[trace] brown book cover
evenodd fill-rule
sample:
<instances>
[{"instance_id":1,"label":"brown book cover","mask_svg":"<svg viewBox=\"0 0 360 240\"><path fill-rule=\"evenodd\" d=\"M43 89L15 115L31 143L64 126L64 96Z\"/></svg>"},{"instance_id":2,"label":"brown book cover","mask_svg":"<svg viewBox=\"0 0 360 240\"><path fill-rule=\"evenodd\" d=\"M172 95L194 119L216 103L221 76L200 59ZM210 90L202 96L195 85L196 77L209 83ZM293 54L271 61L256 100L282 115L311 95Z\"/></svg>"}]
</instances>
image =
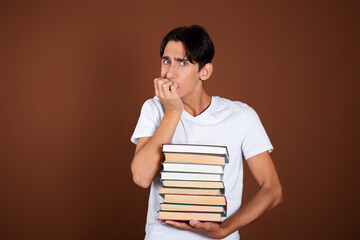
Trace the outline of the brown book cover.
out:
<instances>
[{"instance_id":1,"label":"brown book cover","mask_svg":"<svg viewBox=\"0 0 360 240\"><path fill-rule=\"evenodd\" d=\"M165 160L165 162L180 162L184 163L203 164L224 165L225 165L226 161L226 157L225 156L215 155L197 154L177 153L170 153L164 152Z\"/></svg>"},{"instance_id":2,"label":"brown book cover","mask_svg":"<svg viewBox=\"0 0 360 240\"><path fill-rule=\"evenodd\" d=\"M158 220L164 220L183 221L189 221L193 219L195 220L209 222L221 222L221 214L219 213L210 213L190 212L181 212L163 211L159 211L159 215Z\"/></svg>"},{"instance_id":3,"label":"brown book cover","mask_svg":"<svg viewBox=\"0 0 360 240\"><path fill-rule=\"evenodd\" d=\"M165 211L170 211L189 212L207 212L220 213L224 216L226 216L227 213L225 207L223 206L202 205L182 204L181 204L161 203L161 205L160 210Z\"/></svg>"},{"instance_id":4,"label":"brown book cover","mask_svg":"<svg viewBox=\"0 0 360 240\"><path fill-rule=\"evenodd\" d=\"M167 194L175 194L194 195L222 195L222 193L221 189L210 189L192 188L173 188L163 187L165 188L161 188L159 192L160 195Z\"/></svg>"},{"instance_id":5,"label":"brown book cover","mask_svg":"<svg viewBox=\"0 0 360 240\"><path fill-rule=\"evenodd\" d=\"M170 187L189 188L199 188L218 189L224 189L224 183L221 181L195 181L177 180L161 180L164 187Z\"/></svg>"},{"instance_id":6,"label":"brown book cover","mask_svg":"<svg viewBox=\"0 0 360 240\"><path fill-rule=\"evenodd\" d=\"M170 194L164 194L165 203L171 203L186 204L205 205L209 205L226 206L226 197L224 196L214 196L194 195L190 195Z\"/></svg>"}]
</instances>

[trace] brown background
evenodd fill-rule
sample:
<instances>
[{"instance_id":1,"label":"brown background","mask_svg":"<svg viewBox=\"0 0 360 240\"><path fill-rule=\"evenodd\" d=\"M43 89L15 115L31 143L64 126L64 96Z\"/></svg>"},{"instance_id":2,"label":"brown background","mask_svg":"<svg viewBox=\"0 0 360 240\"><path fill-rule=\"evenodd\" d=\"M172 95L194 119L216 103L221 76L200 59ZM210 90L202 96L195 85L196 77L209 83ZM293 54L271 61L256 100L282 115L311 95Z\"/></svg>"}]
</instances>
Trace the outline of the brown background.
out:
<instances>
[{"instance_id":1,"label":"brown background","mask_svg":"<svg viewBox=\"0 0 360 240\"><path fill-rule=\"evenodd\" d=\"M143 239L148 192L134 185L131 178L130 165L135 147L129 140L137 121L143 101L154 96L153 81L160 73L159 47L162 37L174 27L196 23L205 26L214 42L216 50L214 62L215 72L205 86L210 94L246 102L257 111L276 149L272 154L284 188L284 203L254 223L241 230L242 239L358 239L359 195L359 98L359 3L348 1L183 1L87 1L68 4L61 1L28 2L12 1L0 3L0 191L0 239ZM246 167L245 177L244 202L248 201L258 188Z\"/></svg>"}]
</instances>

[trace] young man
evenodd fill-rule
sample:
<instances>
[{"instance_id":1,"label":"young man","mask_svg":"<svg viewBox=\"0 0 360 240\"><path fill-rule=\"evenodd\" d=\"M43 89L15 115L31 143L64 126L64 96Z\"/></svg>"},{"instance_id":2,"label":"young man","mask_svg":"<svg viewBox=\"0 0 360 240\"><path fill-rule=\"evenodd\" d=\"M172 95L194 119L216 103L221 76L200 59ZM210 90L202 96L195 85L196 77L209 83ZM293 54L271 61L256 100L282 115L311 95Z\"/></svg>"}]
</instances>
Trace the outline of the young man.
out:
<instances>
[{"instance_id":1,"label":"young man","mask_svg":"<svg viewBox=\"0 0 360 240\"><path fill-rule=\"evenodd\" d=\"M256 112L250 107L244 103L210 95L204 90L204 82L209 79L213 71L212 59L214 55L214 46L207 32L201 26L193 25L189 27L182 27L174 29L165 36L160 48L161 62L161 77L154 79L155 97L146 101L143 106L136 128L130 140L137 145L131 167L134 182L144 188L151 186L146 227L146 238L155 240L168 239L190 240L215 238L220 239L239 239L238 230L255 220L282 201L282 190L275 167L269 153L273 148ZM165 143L223 145L228 147L231 162L225 166L223 178L226 191L228 217L224 218L222 224L203 222L192 220L187 223L171 221L162 222L157 220L160 204L163 200L158 194L161 184L159 176L162 158L162 146ZM246 159L250 170L259 184L260 189L247 205L240 209L242 195L243 165L242 155Z\"/></svg>"}]
</instances>

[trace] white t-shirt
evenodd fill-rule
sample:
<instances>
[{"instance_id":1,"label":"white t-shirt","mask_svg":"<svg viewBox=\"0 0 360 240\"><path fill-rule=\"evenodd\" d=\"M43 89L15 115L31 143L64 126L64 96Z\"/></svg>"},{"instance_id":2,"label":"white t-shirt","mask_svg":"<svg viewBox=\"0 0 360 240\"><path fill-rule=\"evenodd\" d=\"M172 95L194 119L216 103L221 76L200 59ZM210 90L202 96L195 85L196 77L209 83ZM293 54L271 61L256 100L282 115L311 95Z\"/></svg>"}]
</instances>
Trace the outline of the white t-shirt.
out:
<instances>
[{"instance_id":1,"label":"white t-shirt","mask_svg":"<svg viewBox=\"0 0 360 240\"><path fill-rule=\"evenodd\" d=\"M230 158L224 169L223 181L225 186L225 194L227 201L227 217L223 217L223 221L239 210L242 198L243 182L243 156L247 159L265 151L272 151L273 147L258 116L254 110L246 104L238 101L233 101L216 96L212 96L210 106L198 116L194 117L184 110L182 114L171 143L178 144L202 144L227 146ZM161 221L157 220L160 207L160 203L164 201L158 193L162 186L159 173L152 182L148 205L147 221L146 226L146 235L145 239L152 240L182 240L186 239L197 240L201 240L210 239L198 234L188 231L182 231L170 226L161 225ZM131 139L133 143L137 144L138 138L153 136L161 121L164 114L164 108L159 99L155 96L153 99L149 99L143 104L137 125ZM238 231L236 231L224 239L229 240L239 239Z\"/></svg>"}]
</instances>

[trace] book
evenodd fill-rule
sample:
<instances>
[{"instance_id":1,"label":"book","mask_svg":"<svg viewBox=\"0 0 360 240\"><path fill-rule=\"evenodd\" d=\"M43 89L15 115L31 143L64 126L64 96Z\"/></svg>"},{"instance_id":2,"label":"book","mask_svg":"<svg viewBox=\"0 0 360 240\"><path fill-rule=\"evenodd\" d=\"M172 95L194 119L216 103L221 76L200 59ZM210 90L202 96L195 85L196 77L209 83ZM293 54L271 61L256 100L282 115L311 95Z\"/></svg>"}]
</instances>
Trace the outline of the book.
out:
<instances>
[{"instance_id":1,"label":"book","mask_svg":"<svg viewBox=\"0 0 360 240\"><path fill-rule=\"evenodd\" d=\"M194 181L174 180L161 180L162 183L164 187L169 187L188 188L198 188L217 189L222 189L223 192L224 190L224 183L221 181Z\"/></svg>"},{"instance_id":2,"label":"book","mask_svg":"<svg viewBox=\"0 0 360 240\"><path fill-rule=\"evenodd\" d=\"M162 163L163 167L163 170L166 171L184 172L203 173L209 173L222 174L224 170L224 166L218 165L202 164L184 163L168 162L164 162Z\"/></svg>"},{"instance_id":3,"label":"book","mask_svg":"<svg viewBox=\"0 0 360 240\"><path fill-rule=\"evenodd\" d=\"M220 213L223 215L221 216L226 216L226 210L224 206L201 205L181 204L175 204L165 203L161 203L161 205L160 210L165 211L171 211L190 212L207 212Z\"/></svg>"},{"instance_id":4,"label":"book","mask_svg":"<svg viewBox=\"0 0 360 240\"><path fill-rule=\"evenodd\" d=\"M190 195L170 194L164 194L164 197L165 203L171 203L186 204L205 205L209 205L226 206L226 200L225 196L216 196L196 195Z\"/></svg>"},{"instance_id":5,"label":"book","mask_svg":"<svg viewBox=\"0 0 360 240\"><path fill-rule=\"evenodd\" d=\"M210 222L221 222L222 216L226 216L227 203L224 195L225 187L222 179L224 172L225 164L229 162L229 156L227 146L200 145L190 144L163 144L163 153L166 159L162 164L163 167L160 173L160 179L163 186L158 193L164 198L164 202L160 204L159 216L159 220L187 221L194 219Z\"/></svg>"},{"instance_id":6,"label":"book","mask_svg":"<svg viewBox=\"0 0 360 240\"><path fill-rule=\"evenodd\" d=\"M161 179L174 180L188 180L207 181L221 181L222 179L222 174L216 174L196 173L192 173L172 172L167 172L161 171Z\"/></svg>"},{"instance_id":7,"label":"book","mask_svg":"<svg viewBox=\"0 0 360 240\"><path fill-rule=\"evenodd\" d=\"M222 195L222 193L221 189L203 189L179 188L171 188L163 187L165 188L161 188L159 192L160 195L167 194L177 194L194 195Z\"/></svg>"},{"instance_id":8,"label":"book","mask_svg":"<svg viewBox=\"0 0 360 240\"><path fill-rule=\"evenodd\" d=\"M164 152L165 160L167 162L176 162L191 163L204 164L208 164L225 165L225 164L227 160L225 156L217 155L196 154L176 153L170 153Z\"/></svg>"},{"instance_id":9,"label":"book","mask_svg":"<svg viewBox=\"0 0 360 240\"><path fill-rule=\"evenodd\" d=\"M219 155L223 155L227 157L228 158L229 157L228 150L226 146L205 145L184 144L163 144L163 152L182 153L202 154Z\"/></svg>"},{"instance_id":10,"label":"book","mask_svg":"<svg viewBox=\"0 0 360 240\"><path fill-rule=\"evenodd\" d=\"M161 211L160 209L158 220L165 220L184 221L189 221L193 219L201 221L212 222L221 222L221 214L219 213L209 213L189 212L181 212Z\"/></svg>"}]
</instances>

